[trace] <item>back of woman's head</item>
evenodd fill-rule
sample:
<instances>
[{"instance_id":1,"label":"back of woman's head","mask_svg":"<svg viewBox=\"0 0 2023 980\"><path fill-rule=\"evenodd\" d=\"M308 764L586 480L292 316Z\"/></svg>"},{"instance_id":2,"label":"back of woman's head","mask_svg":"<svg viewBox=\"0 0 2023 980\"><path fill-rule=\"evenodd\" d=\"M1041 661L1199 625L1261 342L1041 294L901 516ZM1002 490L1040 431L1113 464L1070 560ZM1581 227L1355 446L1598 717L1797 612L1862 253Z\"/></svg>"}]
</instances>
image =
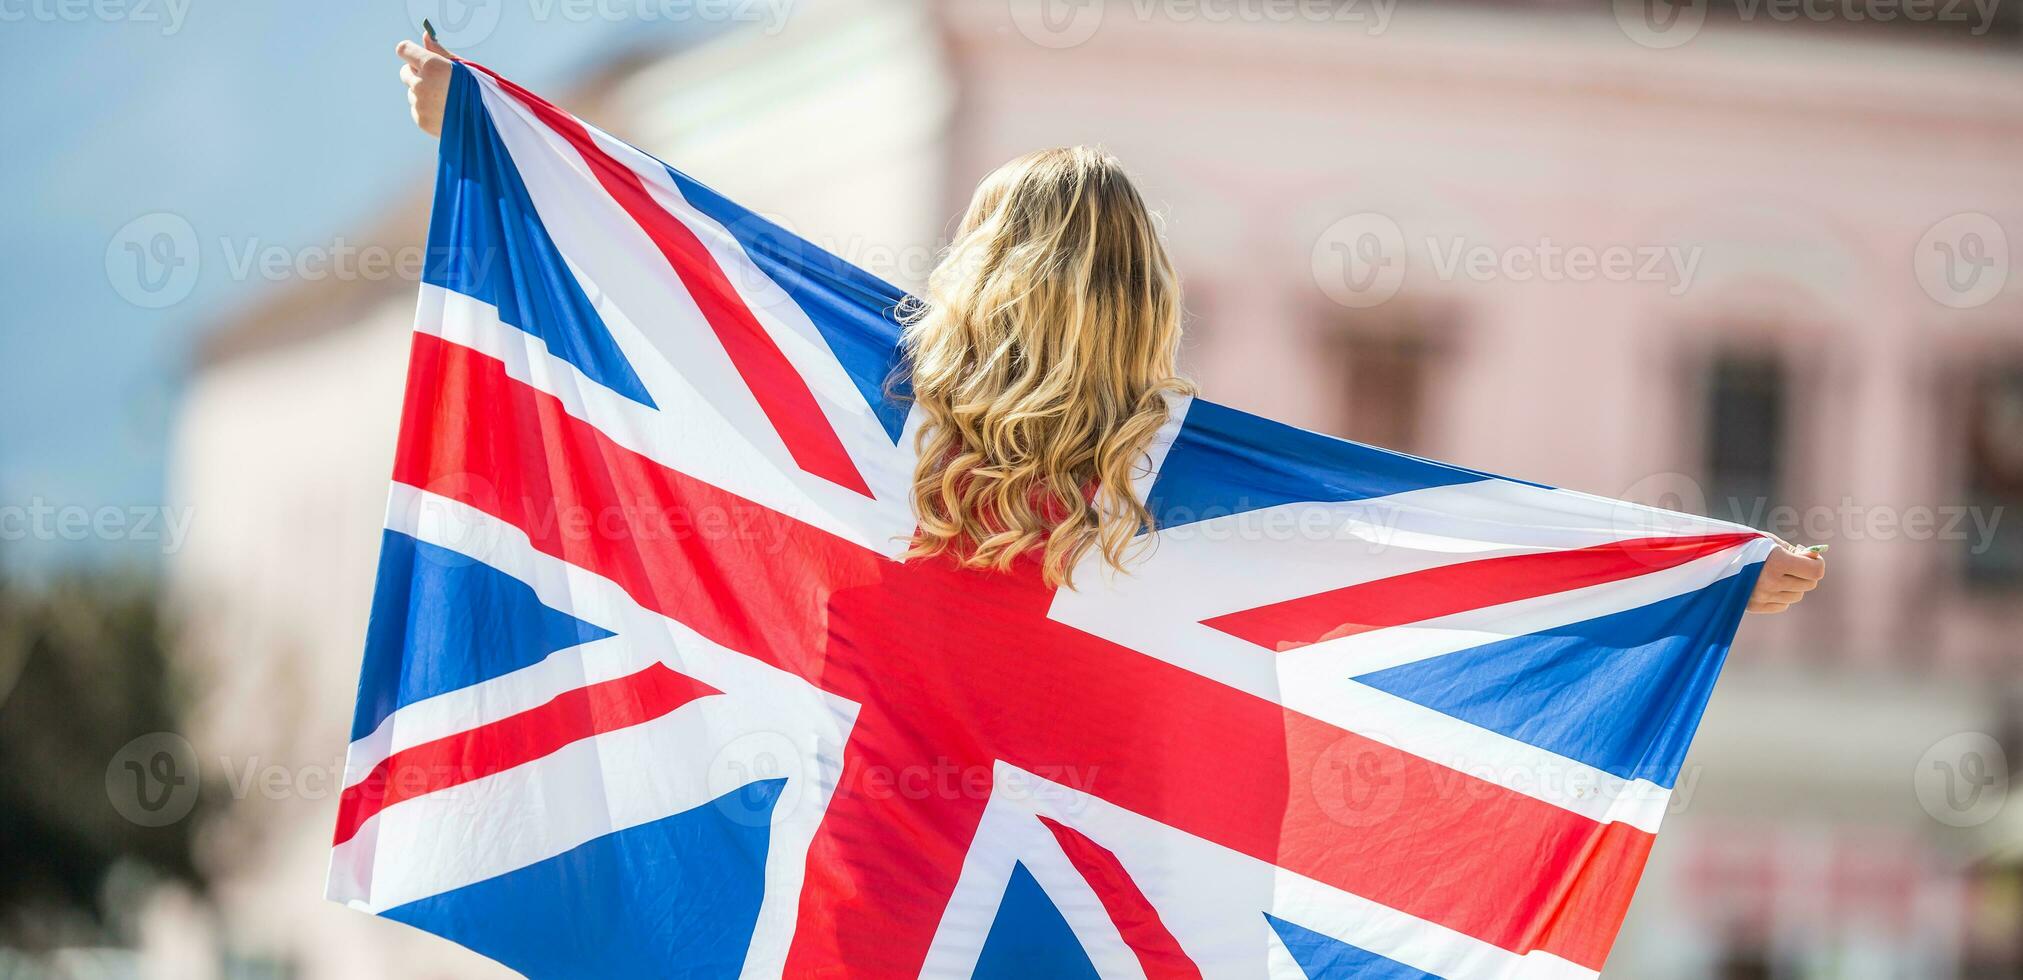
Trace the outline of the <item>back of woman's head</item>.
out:
<instances>
[{"instance_id":1,"label":"back of woman's head","mask_svg":"<svg viewBox=\"0 0 2023 980\"><path fill-rule=\"evenodd\" d=\"M1149 211L1117 161L1098 149L1077 147L1039 151L1004 164L979 186L949 252L930 278L923 305L912 313L904 333L913 395L923 414L913 494L919 524L912 555L951 554L967 566L1006 568L1021 556L1039 550L1048 582L1066 582L1075 563L1093 548L1118 568L1150 516L1132 488L1132 477L1167 414L1166 393L1190 390L1175 370L1181 313L1177 281Z\"/></svg>"}]
</instances>

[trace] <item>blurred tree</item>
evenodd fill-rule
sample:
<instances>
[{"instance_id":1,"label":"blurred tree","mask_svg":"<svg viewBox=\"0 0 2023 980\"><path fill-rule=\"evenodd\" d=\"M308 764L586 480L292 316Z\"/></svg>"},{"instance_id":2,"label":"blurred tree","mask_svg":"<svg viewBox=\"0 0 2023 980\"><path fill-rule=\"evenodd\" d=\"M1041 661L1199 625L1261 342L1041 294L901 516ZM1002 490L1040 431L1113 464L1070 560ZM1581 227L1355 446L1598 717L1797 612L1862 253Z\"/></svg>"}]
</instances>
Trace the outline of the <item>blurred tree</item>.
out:
<instances>
[{"instance_id":1,"label":"blurred tree","mask_svg":"<svg viewBox=\"0 0 2023 980\"><path fill-rule=\"evenodd\" d=\"M34 588L0 578L0 869L0 945L30 950L80 945L128 945L134 940L120 914L135 900L130 883L136 875L156 881L179 881L201 894L204 883L192 856L201 794L193 754L176 730L182 698L169 657L155 582L139 575L96 574L61 578Z\"/></svg>"}]
</instances>

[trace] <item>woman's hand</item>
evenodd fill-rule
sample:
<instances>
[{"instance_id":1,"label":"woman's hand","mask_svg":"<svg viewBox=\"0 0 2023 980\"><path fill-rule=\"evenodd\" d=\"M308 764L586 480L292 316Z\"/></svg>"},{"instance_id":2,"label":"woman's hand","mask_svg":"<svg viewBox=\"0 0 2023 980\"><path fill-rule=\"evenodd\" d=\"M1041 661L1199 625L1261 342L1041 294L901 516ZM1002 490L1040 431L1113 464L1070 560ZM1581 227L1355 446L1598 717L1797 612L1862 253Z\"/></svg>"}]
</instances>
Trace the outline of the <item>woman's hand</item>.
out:
<instances>
[{"instance_id":1,"label":"woman's hand","mask_svg":"<svg viewBox=\"0 0 2023 980\"><path fill-rule=\"evenodd\" d=\"M404 39L395 50L403 62L399 75L407 88L412 118L422 130L432 136L439 136L451 78L454 57L431 36L425 36L422 45Z\"/></svg>"},{"instance_id":2,"label":"woman's hand","mask_svg":"<svg viewBox=\"0 0 2023 980\"><path fill-rule=\"evenodd\" d=\"M1818 586L1825 573L1825 561L1823 555L1804 552L1780 540L1768 556L1747 604L1747 611L1753 613L1779 613L1803 600L1806 594Z\"/></svg>"}]
</instances>

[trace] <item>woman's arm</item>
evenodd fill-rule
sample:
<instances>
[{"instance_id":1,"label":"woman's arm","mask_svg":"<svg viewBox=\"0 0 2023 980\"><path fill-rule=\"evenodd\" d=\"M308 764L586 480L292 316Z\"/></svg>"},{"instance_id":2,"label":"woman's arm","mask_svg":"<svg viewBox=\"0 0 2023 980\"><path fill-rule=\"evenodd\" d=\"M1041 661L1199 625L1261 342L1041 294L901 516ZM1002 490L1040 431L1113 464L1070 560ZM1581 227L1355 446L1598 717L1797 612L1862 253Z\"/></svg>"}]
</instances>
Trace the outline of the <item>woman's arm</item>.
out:
<instances>
[{"instance_id":1,"label":"woman's arm","mask_svg":"<svg viewBox=\"0 0 2023 980\"><path fill-rule=\"evenodd\" d=\"M399 74L407 88L412 117L421 130L432 136L439 136L451 77L454 57L431 36L425 36L421 44L404 40L396 47L396 53L404 61Z\"/></svg>"},{"instance_id":2,"label":"woman's arm","mask_svg":"<svg viewBox=\"0 0 2023 980\"><path fill-rule=\"evenodd\" d=\"M1802 601L1806 594L1818 586L1825 573L1825 560L1822 554L1804 552L1780 540L1768 556L1748 603L1747 610L1753 613L1779 613Z\"/></svg>"}]
</instances>

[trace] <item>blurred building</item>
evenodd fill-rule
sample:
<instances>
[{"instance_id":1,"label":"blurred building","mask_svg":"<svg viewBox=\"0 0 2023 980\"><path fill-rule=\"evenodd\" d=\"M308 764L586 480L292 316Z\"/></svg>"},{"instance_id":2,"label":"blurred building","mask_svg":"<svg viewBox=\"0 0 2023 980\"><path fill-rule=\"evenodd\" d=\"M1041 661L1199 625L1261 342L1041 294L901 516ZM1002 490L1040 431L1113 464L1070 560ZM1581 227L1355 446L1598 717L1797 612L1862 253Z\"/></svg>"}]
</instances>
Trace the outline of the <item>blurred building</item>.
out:
<instances>
[{"instance_id":1,"label":"blurred building","mask_svg":"<svg viewBox=\"0 0 2023 980\"><path fill-rule=\"evenodd\" d=\"M1325 21L1202 14L1271 5L822 2L798 6L783 32L734 31L688 50L632 52L563 103L838 253L907 286L920 282L976 179L1007 158L1040 146L1098 142L1122 157L1165 218L1190 299L1188 367L1217 400L1310 427L1556 485L1693 509L1833 545L1831 587L1789 616L1749 620L1710 711L1610 973L1633 978L2018 976L2019 886L2002 848L2023 814L1957 818L1918 781L1965 731L2023 757L2008 701L2023 675L2023 282L2010 281L2002 228L2023 236L2023 74L2013 18L1982 32L1888 25L1755 23L1717 4L1687 44L1599 11L1535 4L1339 5ZM255 781L207 838L223 883L219 948L300 977L477 975L475 956L319 900L395 431L413 282L312 282L282 291L210 335L177 424L173 488L200 516L172 571L191 618L185 654L213 679L195 736L204 760L290 774L271 792ZM418 248L425 207L416 197L371 241Z\"/></svg>"}]
</instances>

